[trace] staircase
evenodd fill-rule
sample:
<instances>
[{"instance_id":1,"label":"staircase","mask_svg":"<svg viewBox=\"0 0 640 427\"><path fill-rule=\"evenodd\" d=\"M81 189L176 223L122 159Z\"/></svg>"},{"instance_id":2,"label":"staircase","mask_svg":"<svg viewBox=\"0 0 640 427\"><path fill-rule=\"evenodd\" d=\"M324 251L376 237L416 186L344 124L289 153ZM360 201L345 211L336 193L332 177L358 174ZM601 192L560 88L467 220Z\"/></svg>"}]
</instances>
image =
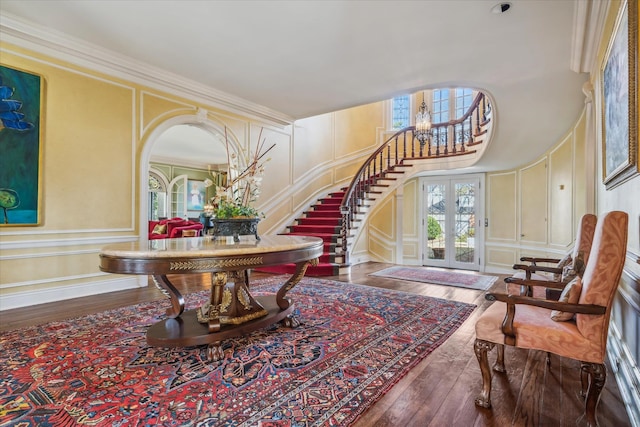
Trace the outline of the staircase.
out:
<instances>
[{"instance_id":1,"label":"staircase","mask_svg":"<svg viewBox=\"0 0 640 427\"><path fill-rule=\"evenodd\" d=\"M339 275L341 267L348 267L350 263L350 247L357 231L372 205L388 191L398 184L393 182L413 168L415 163L448 157L470 155L476 152L475 147L487 140L491 108L489 101L483 93L479 93L472 103L468 111L460 118L448 122L433 124L431 137L426 144L418 144L413 126L400 130L386 141L366 160L352 179L349 186L320 199L305 212L303 217L295 219L296 224L288 227L289 232L282 234L311 236L321 238L324 242L324 250L317 266L308 267L305 276L330 276ZM281 266L266 267L255 269L258 271L285 274L294 274L295 264L286 264Z\"/></svg>"},{"instance_id":2,"label":"staircase","mask_svg":"<svg viewBox=\"0 0 640 427\"><path fill-rule=\"evenodd\" d=\"M309 266L304 275L309 276L333 276L339 274L339 270L343 262L343 257L336 253L336 248L340 248L340 237L343 219L339 209L344 196L344 191L330 193L327 197L320 199L305 212L304 216L295 220L296 224L288 227L289 232L284 235L296 235L317 237L322 239L324 243L324 249L317 266ZM255 271L283 274L293 274L295 270L295 264L283 264L285 265L259 268Z\"/></svg>"}]
</instances>

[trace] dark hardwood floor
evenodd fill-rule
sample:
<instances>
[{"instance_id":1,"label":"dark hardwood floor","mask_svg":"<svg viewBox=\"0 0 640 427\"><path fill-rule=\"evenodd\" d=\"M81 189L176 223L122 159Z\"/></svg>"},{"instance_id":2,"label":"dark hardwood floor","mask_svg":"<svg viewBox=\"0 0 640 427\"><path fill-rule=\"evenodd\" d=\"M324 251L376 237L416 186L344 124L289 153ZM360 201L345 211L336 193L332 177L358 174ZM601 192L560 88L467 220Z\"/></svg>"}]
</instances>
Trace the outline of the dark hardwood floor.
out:
<instances>
[{"instance_id":1,"label":"dark hardwood floor","mask_svg":"<svg viewBox=\"0 0 640 427\"><path fill-rule=\"evenodd\" d=\"M442 345L413 369L373 406L354 424L358 427L385 426L401 427L450 426L567 426L584 425L582 400L579 396L580 387L579 362L551 355L551 369L546 368L544 353L507 347L505 353L506 374L494 373L491 410L477 408L473 401L481 387L481 375L473 350L475 321L490 303L484 299L484 292L451 287L374 277L370 273L391 266L387 264L366 263L354 266L349 274L327 278L341 281L412 292L418 294L476 304L478 307L467 321ZM161 293L152 285L145 288L122 291L0 312L0 331L75 317L105 310L163 298ZM614 377L610 370L598 409L598 419L601 427L631 426ZM171 277L183 295L208 288L208 277L204 275ZM503 275L490 290L504 290ZM264 273L253 273L252 281L268 275ZM495 359L494 349L490 355L490 361Z\"/></svg>"}]
</instances>

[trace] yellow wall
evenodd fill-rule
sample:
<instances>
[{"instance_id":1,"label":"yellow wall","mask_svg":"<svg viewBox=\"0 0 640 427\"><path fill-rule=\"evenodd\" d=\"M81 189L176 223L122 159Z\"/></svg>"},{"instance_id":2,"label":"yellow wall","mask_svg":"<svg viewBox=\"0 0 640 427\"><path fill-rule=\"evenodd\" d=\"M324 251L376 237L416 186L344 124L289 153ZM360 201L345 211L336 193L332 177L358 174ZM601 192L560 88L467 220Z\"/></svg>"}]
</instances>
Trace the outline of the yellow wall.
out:
<instances>
[{"instance_id":1,"label":"yellow wall","mask_svg":"<svg viewBox=\"0 0 640 427\"><path fill-rule=\"evenodd\" d=\"M577 231L576 226L581 216L585 213L584 192L577 192L576 188L584 189L584 183L590 179L586 174L584 129L586 125L584 113L569 133L542 156L530 163L511 170L487 173L486 199L488 226L486 230L485 253L486 261L485 268L489 271L508 271L521 256L536 256L557 257L567 252L572 246Z\"/></svg>"},{"instance_id":2,"label":"yellow wall","mask_svg":"<svg viewBox=\"0 0 640 427\"><path fill-rule=\"evenodd\" d=\"M395 191L377 202L373 211L368 221L368 251L374 260L391 262L395 262L397 246L396 245L396 230L395 228L397 207L396 209Z\"/></svg>"},{"instance_id":3,"label":"yellow wall","mask_svg":"<svg viewBox=\"0 0 640 427\"><path fill-rule=\"evenodd\" d=\"M34 227L0 226L0 310L144 285L145 281L134 277L105 274L98 270L100 248L111 243L137 240L146 234L146 212L140 212L141 197L146 198L146 176L141 178L145 158L160 132L177 120L217 129L227 128L235 141L250 152L254 149L261 129L269 145L276 143L265 166L266 174L257 207L267 215L260 225L260 232L282 232L293 218L317 199L347 184L350 177L367 155L378 146L376 129L382 125L383 102L303 120L289 126L283 126L239 115L189 98L174 95L1 42L3 65L41 75L44 82L42 148L42 188L41 225Z\"/></svg>"}]
</instances>

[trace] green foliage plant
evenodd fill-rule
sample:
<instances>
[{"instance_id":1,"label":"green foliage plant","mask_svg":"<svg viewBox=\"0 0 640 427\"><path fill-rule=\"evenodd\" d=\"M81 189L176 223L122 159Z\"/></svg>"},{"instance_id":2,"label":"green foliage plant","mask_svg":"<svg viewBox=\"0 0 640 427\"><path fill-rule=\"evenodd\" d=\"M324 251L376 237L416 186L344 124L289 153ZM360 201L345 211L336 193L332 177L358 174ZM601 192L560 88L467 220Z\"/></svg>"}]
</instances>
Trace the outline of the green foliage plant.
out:
<instances>
[{"instance_id":1,"label":"green foliage plant","mask_svg":"<svg viewBox=\"0 0 640 427\"><path fill-rule=\"evenodd\" d=\"M428 216L427 223L427 228L428 240L433 240L437 238L441 235L442 231L441 227L438 221L432 216Z\"/></svg>"},{"instance_id":2,"label":"green foliage plant","mask_svg":"<svg viewBox=\"0 0 640 427\"><path fill-rule=\"evenodd\" d=\"M263 218L264 214L260 212L255 208L250 206L242 205L221 201L215 211L216 218L222 219L245 218Z\"/></svg>"}]
</instances>

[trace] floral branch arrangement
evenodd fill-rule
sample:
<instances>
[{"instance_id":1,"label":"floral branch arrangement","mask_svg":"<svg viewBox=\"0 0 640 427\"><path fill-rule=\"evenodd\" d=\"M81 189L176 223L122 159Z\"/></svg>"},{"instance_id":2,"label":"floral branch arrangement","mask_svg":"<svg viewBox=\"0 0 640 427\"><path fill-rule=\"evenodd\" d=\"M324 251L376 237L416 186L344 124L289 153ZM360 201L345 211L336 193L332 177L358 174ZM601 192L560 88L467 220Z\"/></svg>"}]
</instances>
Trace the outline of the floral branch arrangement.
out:
<instances>
[{"instance_id":1,"label":"floral branch arrangement","mask_svg":"<svg viewBox=\"0 0 640 427\"><path fill-rule=\"evenodd\" d=\"M225 184L215 186L215 195L211 200L210 208L204 211L219 219L242 218L255 218L264 217L263 213L259 212L255 207L251 206L258 198L264 172L264 164L271 159L264 156L274 148L275 144L263 151L266 140L262 138L262 129L261 129L255 151L246 163L245 170L239 171L237 155L230 150L227 130L225 126L225 138L227 157L227 179ZM205 179L205 186L209 187L215 184L211 179ZM209 172L215 177L215 172Z\"/></svg>"}]
</instances>

